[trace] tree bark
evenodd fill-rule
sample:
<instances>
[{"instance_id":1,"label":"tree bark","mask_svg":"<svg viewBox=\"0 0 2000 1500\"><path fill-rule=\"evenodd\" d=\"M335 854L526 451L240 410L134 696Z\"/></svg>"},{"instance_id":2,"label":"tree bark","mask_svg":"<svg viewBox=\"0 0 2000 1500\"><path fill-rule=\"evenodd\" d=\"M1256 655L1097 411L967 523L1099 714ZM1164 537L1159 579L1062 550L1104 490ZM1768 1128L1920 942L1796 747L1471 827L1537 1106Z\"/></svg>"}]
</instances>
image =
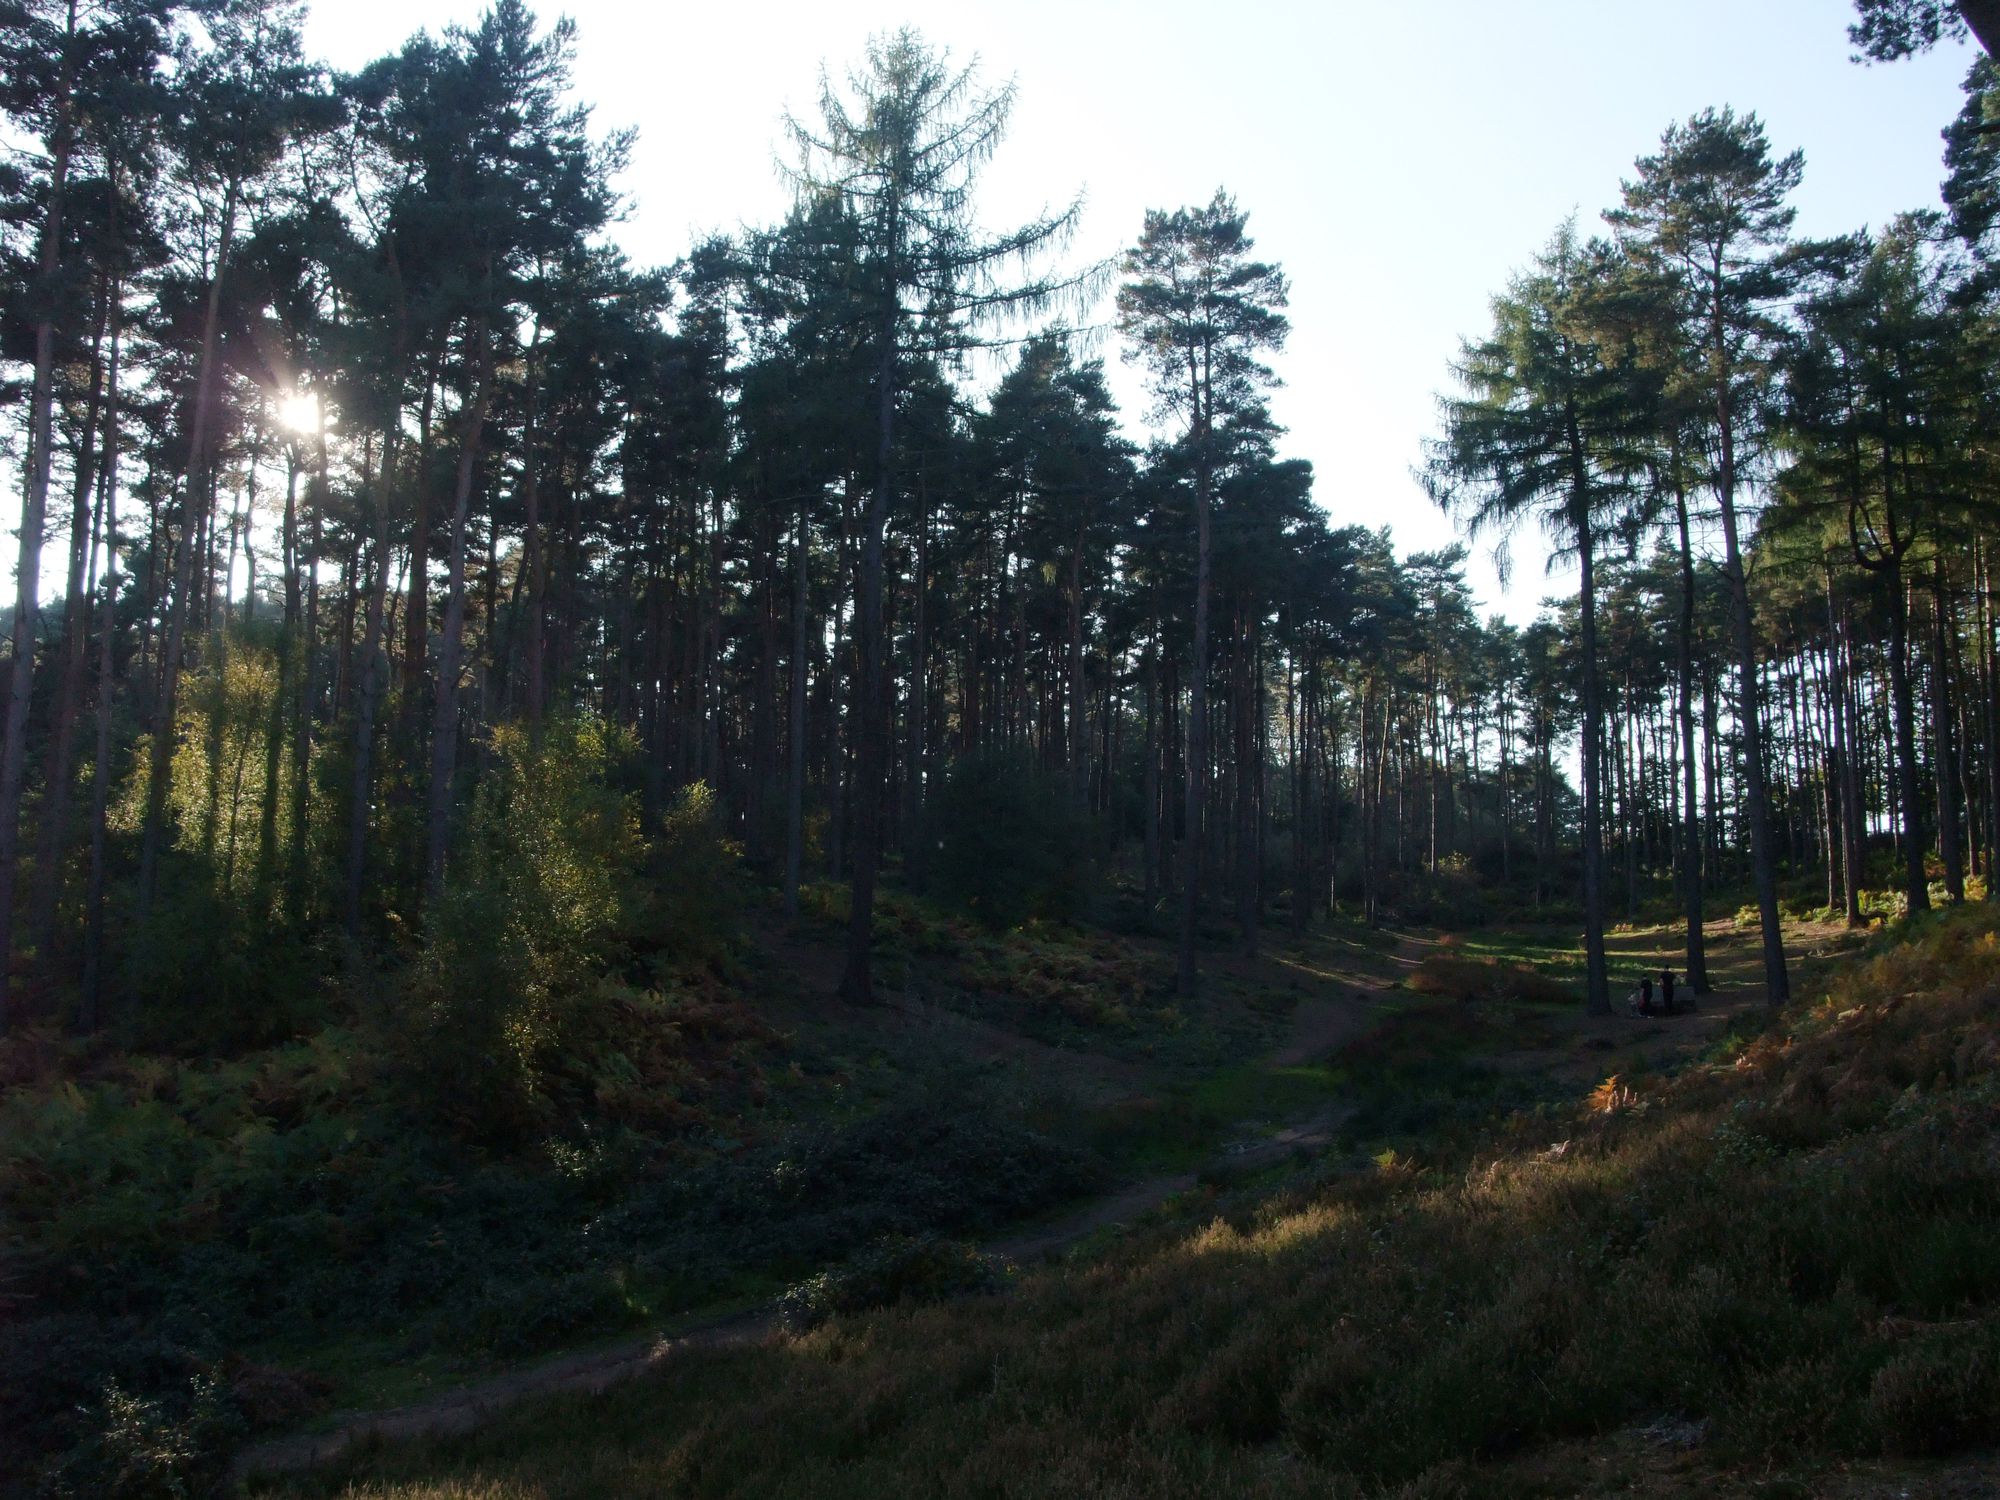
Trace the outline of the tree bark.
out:
<instances>
[{"instance_id":1,"label":"tree bark","mask_svg":"<svg viewBox=\"0 0 2000 1500\"><path fill-rule=\"evenodd\" d=\"M1677 478L1675 485L1676 511L1682 593L1677 644L1678 712L1685 807L1681 864L1683 907L1686 926L1685 981L1695 995L1708 994L1712 988L1706 968L1703 887L1703 841L1700 805L1698 799L1695 736L1693 637L1695 626L1696 584L1686 491Z\"/></svg>"},{"instance_id":2,"label":"tree bark","mask_svg":"<svg viewBox=\"0 0 2000 1500\"><path fill-rule=\"evenodd\" d=\"M799 907L799 889L803 859L803 805L805 770L806 703L806 666L808 589L807 566L809 542L806 502L802 496L797 511L792 552L792 619L788 722L787 834L784 897L786 917L797 918Z\"/></svg>"},{"instance_id":3,"label":"tree bark","mask_svg":"<svg viewBox=\"0 0 2000 1500\"><path fill-rule=\"evenodd\" d=\"M494 354L486 320L482 314L470 331L477 368L461 443L455 483L447 580L447 603L439 649L433 720L425 865L427 898L434 902L443 892L456 766L458 702L465 610L465 576L470 497L477 471L490 392Z\"/></svg>"}]
</instances>

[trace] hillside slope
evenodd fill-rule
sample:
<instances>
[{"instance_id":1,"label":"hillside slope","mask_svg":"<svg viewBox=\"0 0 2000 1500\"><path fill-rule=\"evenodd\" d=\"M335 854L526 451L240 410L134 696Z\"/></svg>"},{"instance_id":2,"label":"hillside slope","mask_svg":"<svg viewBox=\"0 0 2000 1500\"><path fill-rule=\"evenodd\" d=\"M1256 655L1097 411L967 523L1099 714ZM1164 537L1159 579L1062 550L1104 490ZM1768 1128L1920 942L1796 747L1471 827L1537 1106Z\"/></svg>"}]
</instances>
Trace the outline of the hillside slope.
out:
<instances>
[{"instance_id":1,"label":"hillside slope","mask_svg":"<svg viewBox=\"0 0 2000 1500\"><path fill-rule=\"evenodd\" d=\"M1918 1493L1985 1493L1976 1462L1917 1467L2000 1440L2000 946L1991 912L1967 909L1849 968L1766 1033L1649 1091L1610 1082L1570 1107L1517 1115L1503 1132L1339 1171L1258 1199L1203 1196L1187 1217L1098 1260L1025 1276L1013 1293L838 1319L808 1334L670 1362L656 1378L598 1399L553 1402L485 1436L379 1451L284 1491L421 1500L527 1496L1207 1495L1696 1493L1857 1494L1922 1475Z\"/></svg>"}]
</instances>

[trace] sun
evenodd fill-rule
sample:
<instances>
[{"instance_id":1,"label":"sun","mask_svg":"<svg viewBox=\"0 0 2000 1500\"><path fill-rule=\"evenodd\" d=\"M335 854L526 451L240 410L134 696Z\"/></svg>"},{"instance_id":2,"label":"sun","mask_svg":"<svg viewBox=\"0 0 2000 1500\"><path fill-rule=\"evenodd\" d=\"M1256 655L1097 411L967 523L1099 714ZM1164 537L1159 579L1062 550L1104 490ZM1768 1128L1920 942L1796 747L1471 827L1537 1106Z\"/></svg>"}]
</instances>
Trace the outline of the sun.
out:
<instances>
[{"instance_id":1,"label":"sun","mask_svg":"<svg viewBox=\"0 0 2000 1500\"><path fill-rule=\"evenodd\" d=\"M283 398L279 403L278 414L281 422L293 431L303 434L315 434L320 430L321 414L319 401L316 395L305 393L294 393Z\"/></svg>"}]
</instances>

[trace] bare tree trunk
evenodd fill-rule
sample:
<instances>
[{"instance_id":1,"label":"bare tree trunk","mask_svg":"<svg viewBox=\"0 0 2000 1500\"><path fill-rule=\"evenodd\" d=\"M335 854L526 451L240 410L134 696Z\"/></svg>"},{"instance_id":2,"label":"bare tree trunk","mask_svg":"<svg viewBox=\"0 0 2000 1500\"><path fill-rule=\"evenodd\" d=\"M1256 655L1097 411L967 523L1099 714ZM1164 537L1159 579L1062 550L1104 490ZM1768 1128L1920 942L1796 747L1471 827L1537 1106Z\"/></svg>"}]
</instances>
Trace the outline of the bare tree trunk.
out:
<instances>
[{"instance_id":1,"label":"bare tree trunk","mask_svg":"<svg viewBox=\"0 0 2000 1500\"><path fill-rule=\"evenodd\" d=\"M1153 636L1146 649L1144 689L1145 739L1143 778L1143 795L1145 807L1144 843L1144 904L1149 919L1159 901L1160 819L1159 653L1157 620Z\"/></svg>"},{"instance_id":2,"label":"bare tree trunk","mask_svg":"<svg viewBox=\"0 0 2000 1500\"><path fill-rule=\"evenodd\" d=\"M1955 725L1951 679L1949 604L1941 550L1933 553L1932 600L1933 624L1931 706L1940 855L1948 900L1961 904L1965 895Z\"/></svg>"},{"instance_id":3,"label":"bare tree trunk","mask_svg":"<svg viewBox=\"0 0 2000 1500\"><path fill-rule=\"evenodd\" d=\"M123 288L114 289L106 406L101 505L105 558L100 609L89 856L78 1024L86 1031L96 1028L101 1012L106 867L106 829L110 782L111 724L115 689L115 650L118 561L117 506L119 441L118 409L121 320L117 306Z\"/></svg>"},{"instance_id":4,"label":"bare tree trunk","mask_svg":"<svg viewBox=\"0 0 2000 1500\"><path fill-rule=\"evenodd\" d=\"M1996 670L1992 600L1992 561L1990 547L1975 539L1975 566L1977 582L1977 627L1979 634L1978 658L1981 680L1981 714L1985 739L1986 799L1985 823L1988 854L1987 863L1986 900L1990 902L2000 901L2000 670Z\"/></svg>"},{"instance_id":5,"label":"bare tree trunk","mask_svg":"<svg viewBox=\"0 0 2000 1500\"><path fill-rule=\"evenodd\" d=\"M2000 0L1954 0L1957 9L1988 56L2000 56Z\"/></svg>"},{"instance_id":6,"label":"bare tree trunk","mask_svg":"<svg viewBox=\"0 0 2000 1500\"><path fill-rule=\"evenodd\" d=\"M70 554L65 596L62 664L45 765L44 803L41 813L36 865L41 875L32 930L37 947L45 956L53 943L63 881L63 850L68 841L70 783L74 767L74 730L84 686L93 600L86 579L98 533L92 519L92 498L96 490L97 451L95 445L105 382L105 368L101 355L109 314L110 288L106 278L99 277L99 306L90 359L90 378L73 487Z\"/></svg>"},{"instance_id":7,"label":"bare tree trunk","mask_svg":"<svg viewBox=\"0 0 2000 1500\"><path fill-rule=\"evenodd\" d=\"M398 403L384 429L381 457L373 488L375 574L366 607L350 788L349 825L343 909L345 930L351 939L360 935L372 795L375 727L390 665L384 643L384 624L391 568L391 553L388 523L389 499L395 484L401 408Z\"/></svg>"},{"instance_id":8,"label":"bare tree trunk","mask_svg":"<svg viewBox=\"0 0 2000 1500\"><path fill-rule=\"evenodd\" d=\"M1185 847L1180 926L1177 956L1177 988L1182 997L1191 997L1197 989L1196 937L1199 920L1205 775L1208 749L1207 726L1207 685L1209 650L1209 620L1212 567L1211 528L1211 473L1206 426L1197 429L1196 502L1197 557L1184 793Z\"/></svg>"},{"instance_id":9,"label":"bare tree trunk","mask_svg":"<svg viewBox=\"0 0 2000 1500\"><path fill-rule=\"evenodd\" d=\"M238 184L230 183L225 196L217 258L206 298L187 461L182 487L182 522L172 595L167 604L167 621L159 695L153 707L147 799L142 835L137 909L142 922L150 915L157 886L158 867L164 841L166 813L177 727L178 690L187 628L195 618L194 565L198 554L203 504L208 498L212 459L208 451L215 398L216 354L221 296L234 236Z\"/></svg>"},{"instance_id":10,"label":"bare tree trunk","mask_svg":"<svg viewBox=\"0 0 2000 1500\"><path fill-rule=\"evenodd\" d=\"M524 556L522 561L528 587L526 634L526 711L532 744L540 744L545 697L544 674L546 555L540 504L539 405L539 371L537 357L542 334L540 320L537 316L526 359L526 411L523 447Z\"/></svg>"},{"instance_id":11,"label":"bare tree trunk","mask_svg":"<svg viewBox=\"0 0 2000 1500\"><path fill-rule=\"evenodd\" d=\"M808 591L807 567L809 542L806 502L802 496L797 513L792 554L792 624L788 719L787 839L784 894L786 917L797 918L803 857L803 803L805 772L806 704L807 675L806 662Z\"/></svg>"},{"instance_id":12,"label":"bare tree trunk","mask_svg":"<svg viewBox=\"0 0 2000 1500\"><path fill-rule=\"evenodd\" d=\"M1907 592L1900 572L1892 571L1884 577L1890 610L1890 689L1898 772L1896 782L1901 814L1901 839L1907 914L1929 910L1928 882L1924 861L1927 845L1916 740L1913 688L1909 659Z\"/></svg>"},{"instance_id":13,"label":"bare tree trunk","mask_svg":"<svg viewBox=\"0 0 2000 1500\"><path fill-rule=\"evenodd\" d=\"M427 896L433 901L442 894L453 796L458 727L458 694L465 612L466 546L470 500L477 469L489 399L494 354L484 316L474 321L470 336L477 348L470 351L477 362L474 390L468 403L455 483L447 580L447 602L439 651L432 738L425 866Z\"/></svg>"},{"instance_id":14,"label":"bare tree trunk","mask_svg":"<svg viewBox=\"0 0 2000 1500\"><path fill-rule=\"evenodd\" d=\"M928 571L930 518L927 489L921 471L918 477L919 501L912 590L912 613L904 841L906 878L914 888L923 888L927 863L923 826L929 697Z\"/></svg>"},{"instance_id":15,"label":"bare tree trunk","mask_svg":"<svg viewBox=\"0 0 2000 1500\"><path fill-rule=\"evenodd\" d=\"M311 503L310 531L300 563L304 596L303 609L295 644L297 659L293 684L296 693L292 726L292 808L286 878L287 911L295 923L303 920L306 909L312 739L319 610L318 563L322 548L323 523L329 491L328 485L325 410L321 406L316 437L315 475L306 492Z\"/></svg>"},{"instance_id":16,"label":"bare tree trunk","mask_svg":"<svg viewBox=\"0 0 2000 1500\"><path fill-rule=\"evenodd\" d=\"M1708 994L1712 988L1706 967L1704 917L1703 830L1698 794L1695 731L1693 640L1695 627L1696 581L1685 487L1676 476L1675 493L1682 592L1677 645L1678 712L1685 807L1682 846L1682 894L1686 927L1685 980L1694 995Z\"/></svg>"},{"instance_id":17,"label":"bare tree trunk","mask_svg":"<svg viewBox=\"0 0 2000 1500\"><path fill-rule=\"evenodd\" d=\"M1735 438L1727 381L1718 389L1716 415L1720 440L1720 461L1716 485L1725 542L1724 576L1729 591L1731 624L1738 669L1740 729L1743 741L1744 815L1749 824L1753 877L1759 910L1768 1006L1776 1007L1791 998L1777 890L1776 860L1770 820L1758 680L1758 664L1753 616L1739 534L1735 500L1736 470ZM1716 359L1726 360L1719 302L1715 313Z\"/></svg>"},{"instance_id":18,"label":"bare tree trunk","mask_svg":"<svg viewBox=\"0 0 2000 1500\"><path fill-rule=\"evenodd\" d=\"M70 73L66 47L53 131L48 203L41 236L38 292L42 302L35 325L34 369L29 408L29 451L17 556L17 597L4 739L0 739L0 1034L10 1025L14 912L21 806L27 756L26 736L40 623L39 582L52 460L56 306L67 180L73 144ZM75 36L75 3L71 3L68 33Z\"/></svg>"},{"instance_id":19,"label":"bare tree trunk","mask_svg":"<svg viewBox=\"0 0 2000 1500\"><path fill-rule=\"evenodd\" d=\"M1601 827L1601 798L1603 721L1598 661L1594 550L1588 513L1574 518L1579 543L1580 577L1579 604L1582 689L1582 859L1586 965L1586 1011L1594 1016L1612 1013L1604 932L1603 854Z\"/></svg>"},{"instance_id":20,"label":"bare tree trunk","mask_svg":"<svg viewBox=\"0 0 2000 1500\"><path fill-rule=\"evenodd\" d=\"M891 302L878 335L878 429L875 479L864 521L859 604L862 657L855 785L855 853L846 962L839 992L852 1004L872 1004L872 909L881 850L883 786L887 762L886 661L883 606L884 542L892 477L898 308Z\"/></svg>"}]
</instances>

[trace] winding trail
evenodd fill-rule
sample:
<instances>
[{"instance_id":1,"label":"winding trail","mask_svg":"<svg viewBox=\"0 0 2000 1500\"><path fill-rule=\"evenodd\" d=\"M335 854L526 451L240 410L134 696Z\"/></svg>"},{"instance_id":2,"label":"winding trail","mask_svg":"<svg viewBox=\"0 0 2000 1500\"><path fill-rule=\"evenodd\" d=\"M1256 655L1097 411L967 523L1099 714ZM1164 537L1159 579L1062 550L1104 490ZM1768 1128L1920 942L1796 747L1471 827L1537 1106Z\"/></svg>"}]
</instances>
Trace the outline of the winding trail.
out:
<instances>
[{"instance_id":1,"label":"winding trail","mask_svg":"<svg viewBox=\"0 0 2000 1500\"><path fill-rule=\"evenodd\" d=\"M248 1446L236 1457L231 1474L238 1480L299 1470L328 1462L360 1442L458 1434L482 1427L522 1400L553 1394L598 1392L650 1372L679 1352L755 1344L779 1327L775 1308L761 1307L696 1325L671 1334L648 1334L535 1362L393 1409L344 1415L324 1430L279 1437ZM1090 1237L1129 1224L1199 1184L1199 1172L1179 1172L1142 1178L1080 1205L1058 1219L987 1242L988 1251L1028 1265L1048 1260ZM1320 1061L1364 1030L1374 1004L1392 991L1395 980L1341 979L1351 994L1305 998L1295 1008L1287 1041L1261 1061L1266 1069L1292 1068ZM1350 1111L1339 1106L1321 1109L1266 1136L1226 1146L1210 1164L1241 1171L1330 1144ZM1415 966L1430 942L1401 935L1392 961L1399 972Z\"/></svg>"}]
</instances>

